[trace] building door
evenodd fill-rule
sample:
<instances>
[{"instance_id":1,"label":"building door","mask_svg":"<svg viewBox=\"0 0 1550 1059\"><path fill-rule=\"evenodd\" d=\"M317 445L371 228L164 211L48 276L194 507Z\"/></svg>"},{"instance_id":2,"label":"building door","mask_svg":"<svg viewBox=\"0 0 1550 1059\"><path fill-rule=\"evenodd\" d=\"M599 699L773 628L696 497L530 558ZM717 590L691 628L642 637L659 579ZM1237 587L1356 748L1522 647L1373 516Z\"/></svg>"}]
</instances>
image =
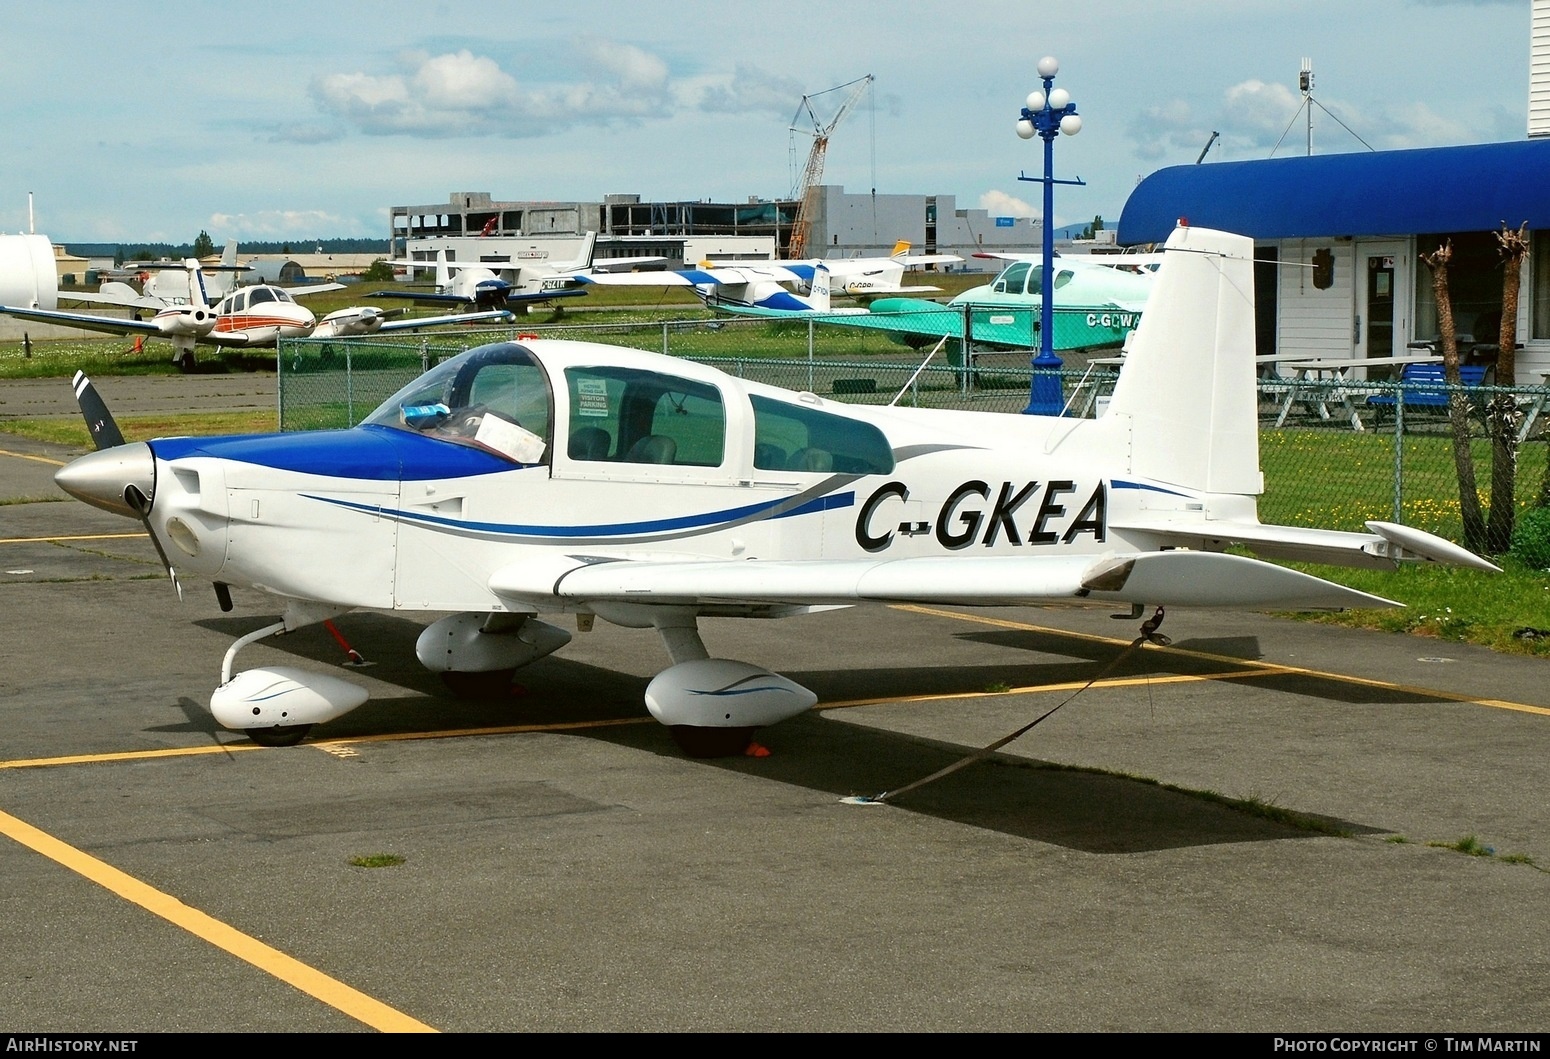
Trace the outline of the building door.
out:
<instances>
[{"instance_id":1,"label":"building door","mask_svg":"<svg viewBox=\"0 0 1550 1059\"><path fill-rule=\"evenodd\" d=\"M1390 241L1359 243L1356 248L1356 311L1353 330L1356 357L1360 359L1392 357L1405 351L1410 332L1408 291L1412 273L1404 242Z\"/></svg>"}]
</instances>

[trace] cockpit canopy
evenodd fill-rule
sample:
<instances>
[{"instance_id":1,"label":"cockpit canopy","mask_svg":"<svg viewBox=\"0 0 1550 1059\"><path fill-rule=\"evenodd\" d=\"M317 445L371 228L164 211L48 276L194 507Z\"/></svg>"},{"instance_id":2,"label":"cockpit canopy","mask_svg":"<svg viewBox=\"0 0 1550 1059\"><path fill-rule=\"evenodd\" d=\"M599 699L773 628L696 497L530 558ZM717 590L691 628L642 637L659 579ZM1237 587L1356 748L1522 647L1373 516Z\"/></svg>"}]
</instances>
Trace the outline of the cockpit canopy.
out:
<instances>
[{"instance_id":1,"label":"cockpit canopy","mask_svg":"<svg viewBox=\"0 0 1550 1059\"><path fill-rule=\"evenodd\" d=\"M758 395L729 394L713 383L648 366L602 362L569 364L553 381L530 349L509 341L475 348L442 363L392 396L364 421L368 424L409 431L491 451L524 466L549 462L555 445L575 464L643 464L742 473L729 458L730 439L745 429L751 416L753 429L752 468L762 470L886 475L894 468L894 455L883 432L872 424L802 403ZM556 423L554 387L561 387L569 421Z\"/></svg>"},{"instance_id":2,"label":"cockpit canopy","mask_svg":"<svg viewBox=\"0 0 1550 1059\"><path fill-rule=\"evenodd\" d=\"M1042 295L1043 265L1026 262L1016 262L1006 268L993 283L991 288L994 293ZM1060 289L1069 283L1076 275L1073 269L1057 267L1053 283L1054 289Z\"/></svg>"},{"instance_id":3,"label":"cockpit canopy","mask_svg":"<svg viewBox=\"0 0 1550 1059\"><path fill-rule=\"evenodd\" d=\"M222 313L231 313L240 312L250 307L272 302L287 303L294 303L292 296L282 288L261 285L241 289L228 295L217 309Z\"/></svg>"},{"instance_id":4,"label":"cockpit canopy","mask_svg":"<svg viewBox=\"0 0 1550 1059\"><path fill-rule=\"evenodd\" d=\"M434 435L441 439L487 447L520 463L535 464L543 461L553 410L546 373L528 350L512 342L474 348L439 364L388 399L367 418L364 423Z\"/></svg>"}]
</instances>

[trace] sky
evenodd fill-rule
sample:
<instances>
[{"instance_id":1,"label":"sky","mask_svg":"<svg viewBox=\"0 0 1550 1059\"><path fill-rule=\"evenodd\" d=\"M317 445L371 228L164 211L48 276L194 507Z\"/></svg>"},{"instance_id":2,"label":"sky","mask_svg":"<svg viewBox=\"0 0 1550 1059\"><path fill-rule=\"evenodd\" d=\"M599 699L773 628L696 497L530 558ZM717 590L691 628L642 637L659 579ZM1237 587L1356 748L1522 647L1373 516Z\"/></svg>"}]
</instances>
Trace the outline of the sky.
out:
<instances>
[{"instance_id":1,"label":"sky","mask_svg":"<svg viewBox=\"0 0 1550 1059\"><path fill-rule=\"evenodd\" d=\"M0 92L5 148L0 168L0 231L12 233L34 230L59 242L190 242L203 230L217 242L387 236L390 207L445 202L452 191L488 191L497 200L599 201L607 194L638 194L645 200L738 202L791 195L819 125L829 124L847 93L826 91L871 74L876 80L832 131L822 181L855 192L955 195L957 206L1024 218L1038 214L1040 186L1017 177L1043 174L1042 143L1018 139L1013 129L1043 56L1052 56L1083 121L1081 133L1055 142L1055 176L1085 183L1056 188L1056 225L1117 219L1136 181L1163 167L1193 163L1216 131L1206 163L1305 154L1310 109L1314 154L1525 139L1531 0L1017 0L731 3L696 0L579 0L559 5L383 0L271 0L255 5L164 1L150 6L0 0L5 26ZM1304 57L1312 61L1314 107L1305 107L1297 82Z\"/></svg>"}]
</instances>

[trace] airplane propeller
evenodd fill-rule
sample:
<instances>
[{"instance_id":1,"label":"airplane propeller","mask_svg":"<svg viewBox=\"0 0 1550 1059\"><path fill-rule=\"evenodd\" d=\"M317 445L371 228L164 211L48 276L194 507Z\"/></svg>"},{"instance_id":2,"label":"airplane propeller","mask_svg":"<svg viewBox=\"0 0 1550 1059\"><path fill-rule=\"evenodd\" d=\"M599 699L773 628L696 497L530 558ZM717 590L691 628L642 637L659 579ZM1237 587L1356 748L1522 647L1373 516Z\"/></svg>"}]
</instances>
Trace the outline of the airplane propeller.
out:
<instances>
[{"instance_id":1,"label":"airplane propeller","mask_svg":"<svg viewBox=\"0 0 1550 1059\"><path fill-rule=\"evenodd\" d=\"M132 463L127 456L123 462L116 461L111 465L101 459L84 458L59 471L55 481L67 491L81 499L115 513L132 513L143 525L180 599L183 595L181 584L166 552L154 531L150 518L152 499L140 485L131 480L119 491L116 485L103 480L105 475L121 479ZM124 447L126 440L103 399L84 372L78 371L71 382L77 401L98 452ZM149 480L154 483L154 463Z\"/></svg>"},{"instance_id":2,"label":"airplane propeller","mask_svg":"<svg viewBox=\"0 0 1550 1059\"><path fill-rule=\"evenodd\" d=\"M126 444L124 438L106 405L85 373L77 370L72 383L77 401L97 451Z\"/></svg>"}]
</instances>

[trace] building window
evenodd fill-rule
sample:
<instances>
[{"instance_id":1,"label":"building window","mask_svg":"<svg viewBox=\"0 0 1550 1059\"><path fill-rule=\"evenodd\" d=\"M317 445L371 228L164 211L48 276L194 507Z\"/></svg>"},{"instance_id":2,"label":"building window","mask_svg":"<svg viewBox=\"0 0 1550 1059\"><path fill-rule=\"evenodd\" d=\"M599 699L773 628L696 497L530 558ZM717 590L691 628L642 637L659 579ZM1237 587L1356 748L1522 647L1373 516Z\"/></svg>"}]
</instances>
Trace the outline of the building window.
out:
<instances>
[{"instance_id":1,"label":"building window","mask_svg":"<svg viewBox=\"0 0 1550 1059\"><path fill-rule=\"evenodd\" d=\"M1550 339L1550 232L1536 231L1532 233L1529 269L1532 277L1531 336L1535 339Z\"/></svg>"}]
</instances>

